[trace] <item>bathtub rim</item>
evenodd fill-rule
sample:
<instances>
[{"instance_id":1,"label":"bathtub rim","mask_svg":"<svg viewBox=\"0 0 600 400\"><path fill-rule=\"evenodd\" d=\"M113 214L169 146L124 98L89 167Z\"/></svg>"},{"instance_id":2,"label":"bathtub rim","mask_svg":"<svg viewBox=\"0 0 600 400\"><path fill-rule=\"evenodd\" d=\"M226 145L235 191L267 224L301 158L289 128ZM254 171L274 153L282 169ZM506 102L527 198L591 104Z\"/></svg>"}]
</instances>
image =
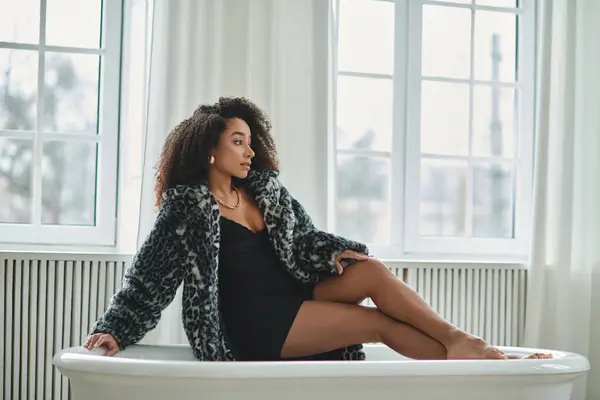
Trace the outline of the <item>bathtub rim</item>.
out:
<instances>
[{"instance_id":1,"label":"bathtub rim","mask_svg":"<svg viewBox=\"0 0 600 400\"><path fill-rule=\"evenodd\" d=\"M63 349L53 357L53 363L61 373L68 377L71 371L110 375L146 377L181 378L237 379L320 378L377 377L415 377L434 376L549 375L582 374L590 369L589 361L581 355L567 352L511 347L498 347L503 351L510 353L535 352L551 352L560 358L552 359L528 360L439 360L417 361L413 360L357 361L317 361L255 362L201 362L194 360L159 360L119 357L104 357L99 349L91 352L79 346ZM174 348L189 348L189 345L134 345L139 351L139 347L167 350ZM372 351L382 350L383 345L372 344L364 347L373 347Z\"/></svg>"}]
</instances>

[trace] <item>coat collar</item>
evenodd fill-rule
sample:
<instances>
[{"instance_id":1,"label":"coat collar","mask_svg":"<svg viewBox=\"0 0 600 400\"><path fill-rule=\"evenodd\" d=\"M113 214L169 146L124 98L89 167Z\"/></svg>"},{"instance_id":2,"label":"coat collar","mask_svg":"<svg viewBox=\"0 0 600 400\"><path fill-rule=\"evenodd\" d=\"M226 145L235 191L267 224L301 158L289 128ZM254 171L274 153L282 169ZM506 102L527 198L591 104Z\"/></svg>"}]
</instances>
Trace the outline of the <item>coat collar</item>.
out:
<instances>
[{"instance_id":1,"label":"coat collar","mask_svg":"<svg viewBox=\"0 0 600 400\"><path fill-rule=\"evenodd\" d=\"M171 188L164 192L162 196L165 205L169 205L172 210L183 213L182 217L187 220L191 219L204 220L209 216L208 222L213 222L214 214L211 210L219 210L218 205L215 198L210 191L207 181L202 181L194 184L181 185ZM269 170L261 171L251 170L246 178L241 181L242 185L248 189L254 196L256 202L263 214L268 213L275 216L281 217L284 212L283 206L280 201L282 196L282 185L277 178L279 174L277 171Z\"/></svg>"}]
</instances>

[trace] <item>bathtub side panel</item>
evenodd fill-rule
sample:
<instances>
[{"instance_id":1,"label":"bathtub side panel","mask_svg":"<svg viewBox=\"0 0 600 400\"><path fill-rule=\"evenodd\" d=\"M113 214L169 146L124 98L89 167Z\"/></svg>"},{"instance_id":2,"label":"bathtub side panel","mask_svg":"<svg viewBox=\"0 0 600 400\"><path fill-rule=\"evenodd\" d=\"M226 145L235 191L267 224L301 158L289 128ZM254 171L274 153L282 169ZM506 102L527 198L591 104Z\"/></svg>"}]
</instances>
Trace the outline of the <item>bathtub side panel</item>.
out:
<instances>
[{"instance_id":1,"label":"bathtub side panel","mask_svg":"<svg viewBox=\"0 0 600 400\"><path fill-rule=\"evenodd\" d=\"M332 400L336 399L355 400L375 399L380 400L446 400L450 399L471 400L569 400L573 385L574 376L566 380L556 376L472 378L466 377L422 378L376 378L287 379L154 379L132 378L124 379L111 376L76 374L71 377L72 400L160 400L164 399L177 400L239 400L283 400Z\"/></svg>"}]
</instances>

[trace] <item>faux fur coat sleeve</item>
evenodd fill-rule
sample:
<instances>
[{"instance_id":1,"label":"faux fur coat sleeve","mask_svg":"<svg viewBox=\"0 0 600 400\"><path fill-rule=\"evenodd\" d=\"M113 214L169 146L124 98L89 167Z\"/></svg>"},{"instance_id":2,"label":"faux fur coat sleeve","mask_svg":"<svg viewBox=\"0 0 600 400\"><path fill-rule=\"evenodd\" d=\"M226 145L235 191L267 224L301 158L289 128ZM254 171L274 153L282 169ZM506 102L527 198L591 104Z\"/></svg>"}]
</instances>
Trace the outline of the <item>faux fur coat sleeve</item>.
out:
<instances>
[{"instance_id":1,"label":"faux fur coat sleeve","mask_svg":"<svg viewBox=\"0 0 600 400\"><path fill-rule=\"evenodd\" d=\"M312 270L320 274L333 275L337 275L337 272L335 260L337 256L345 250L350 250L369 255L367 245L317 229L314 225L310 217L302 205L288 193L291 198L293 211L296 219L295 246L296 259L300 266L307 270ZM341 265L345 267L353 263L353 260L344 260Z\"/></svg>"},{"instance_id":2,"label":"faux fur coat sleeve","mask_svg":"<svg viewBox=\"0 0 600 400\"><path fill-rule=\"evenodd\" d=\"M181 236L185 231L182 218L173 211L169 204L164 204L158 214L154 226L141 247L134 257L124 276L122 288L111 298L109 305L103 316L98 320L92 329L92 333L110 333L118 343L121 350L139 341L158 324L162 312L172 301L178 288L183 280L183 266L186 259Z\"/></svg>"}]
</instances>

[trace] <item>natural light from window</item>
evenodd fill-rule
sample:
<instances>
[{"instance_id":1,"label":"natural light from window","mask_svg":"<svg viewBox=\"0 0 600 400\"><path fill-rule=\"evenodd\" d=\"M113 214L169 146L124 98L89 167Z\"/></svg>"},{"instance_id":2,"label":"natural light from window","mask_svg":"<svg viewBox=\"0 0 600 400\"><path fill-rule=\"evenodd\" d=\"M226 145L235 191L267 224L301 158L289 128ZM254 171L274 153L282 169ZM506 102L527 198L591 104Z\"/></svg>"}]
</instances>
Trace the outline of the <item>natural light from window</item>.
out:
<instances>
[{"instance_id":1,"label":"natural light from window","mask_svg":"<svg viewBox=\"0 0 600 400\"><path fill-rule=\"evenodd\" d=\"M336 172L335 229L337 233L373 244L386 255L395 257L408 253L449 253L498 252L504 254L521 254L529 216L530 188L533 99L533 42L529 36L533 29L533 1L487 0L440 1L416 0L399 2L380 0L340 0L336 3L337 25L337 131L335 137Z\"/></svg>"},{"instance_id":2,"label":"natural light from window","mask_svg":"<svg viewBox=\"0 0 600 400\"><path fill-rule=\"evenodd\" d=\"M0 0L0 133L0 215L0 223L5 223L1 240L28 242L33 239L26 232L33 232L36 241L44 243L88 241L92 243L114 242L114 207L116 186L116 151L118 111L118 84L120 24L120 7L110 8L100 0ZM54 228L67 226L75 229L58 231ZM112 31L103 33L102 19L105 27ZM112 214L113 218L98 218Z\"/></svg>"}]
</instances>

